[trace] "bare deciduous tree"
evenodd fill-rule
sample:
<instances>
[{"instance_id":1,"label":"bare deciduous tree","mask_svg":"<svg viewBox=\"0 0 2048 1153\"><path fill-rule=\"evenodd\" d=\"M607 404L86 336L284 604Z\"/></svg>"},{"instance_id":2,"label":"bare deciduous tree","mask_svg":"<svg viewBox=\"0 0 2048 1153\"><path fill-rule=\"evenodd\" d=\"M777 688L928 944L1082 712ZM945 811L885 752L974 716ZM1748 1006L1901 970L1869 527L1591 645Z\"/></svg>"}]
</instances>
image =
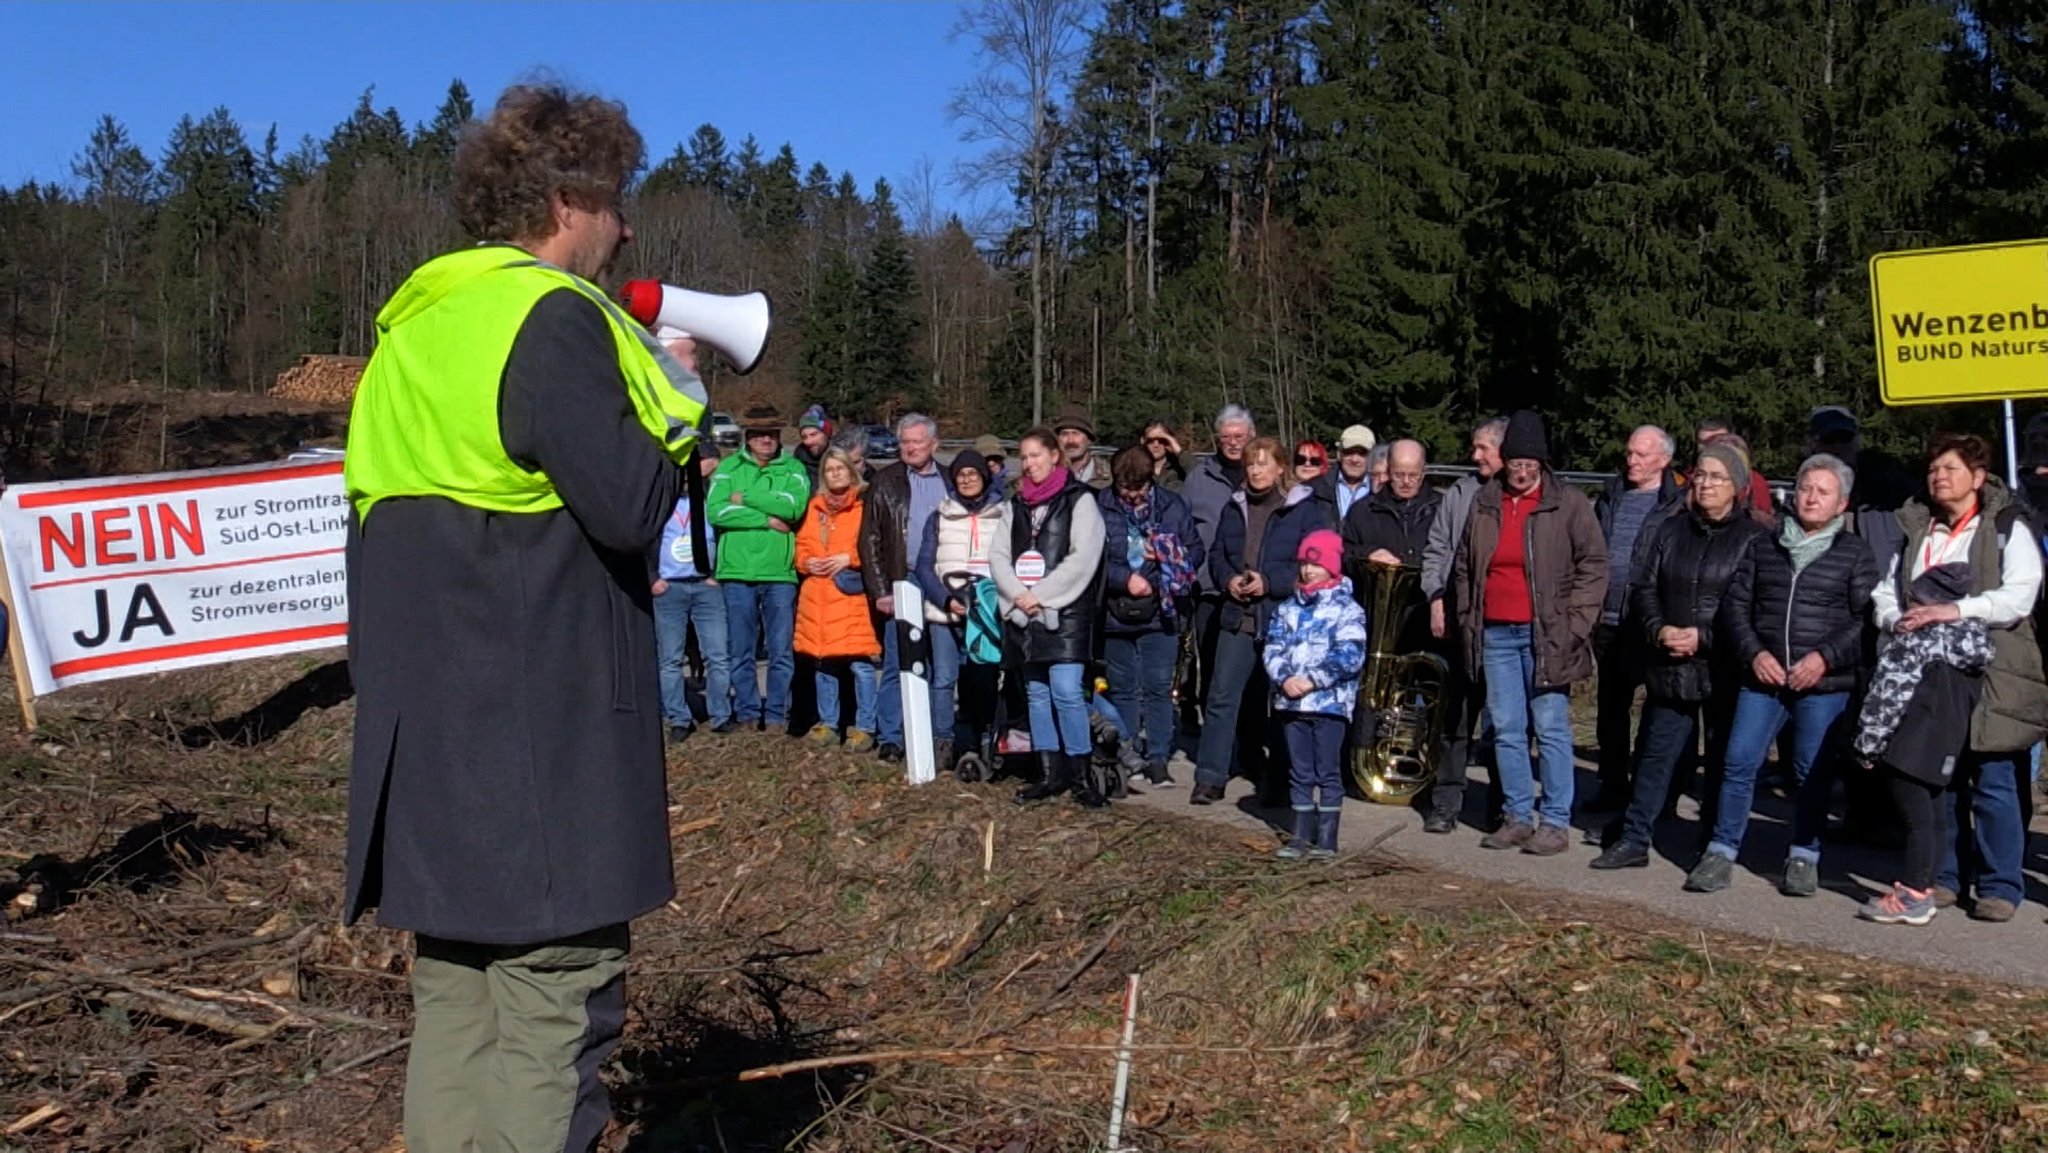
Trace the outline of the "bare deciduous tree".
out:
<instances>
[{"instance_id":1,"label":"bare deciduous tree","mask_svg":"<svg viewBox=\"0 0 2048 1153\"><path fill-rule=\"evenodd\" d=\"M1093 5L1081 0L990 0L963 11L954 36L972 38L977 45L978 74L957 92L948 109L968 142L990 146L980 159L962 165L960 176L970 188L1001 184L1019 189L1026 219L1033 343L1033 423L1042 422L1050 319L1048 293L1052 199L1051 176L1058 144L1058 109Z\"/></svg>"}]
</instances>

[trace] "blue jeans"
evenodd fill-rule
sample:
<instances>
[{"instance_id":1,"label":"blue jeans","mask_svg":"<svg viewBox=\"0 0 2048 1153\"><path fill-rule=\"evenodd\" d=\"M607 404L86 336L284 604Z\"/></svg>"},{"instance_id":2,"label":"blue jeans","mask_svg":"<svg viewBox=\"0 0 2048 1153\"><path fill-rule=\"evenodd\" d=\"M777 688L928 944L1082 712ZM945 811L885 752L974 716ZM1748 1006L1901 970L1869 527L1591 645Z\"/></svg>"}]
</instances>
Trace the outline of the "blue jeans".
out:
<instances>
[{"instance_id":1,"label":"blue jeans","mask_svg":"<svg viewBox=\"0 0 2048 1153\"><path fill-rule=\"evenodd\" d=\"M1345 797L1343 781L1343 751L1350 726L1349 718L1325 714L1303 714L1281 710L1279 714L1289 755L1290 808L1297 812L1316 810L1334 812L1340 810Z\"/></svg>"},{"instance_id":2,"label":"blue jeans","mask_svg":"<svg viewBox=\"0 0 2048 1153\"><path fill-rule=\"evenodd\" d=\"M1127 636L1111 635L1104 638L1104 653L1110 697L1129 732L1134 749L1140 748L1147 762L1164 763L1173 751L1175 739L1175 718L1172 697L1172 680L1178 653L1178 636L1169 632L1151 632Z\"/></svg>"},{"instance_id":3,"label":"blue jeans","mask_svg":"<svg viewBox=\"0 0 2048 1153\"><path fill-rule=\"evenodd\" d=\"M866 659L820 659L815 677L819 723L835 730L840 728L841 712L839 677L842 669L849 674L853 686L854 714L851 727L872 734L875 730L877 705L876 671L873 661Z\"/></svg>"},{"instance_id":4,"label":"blue jeans","mask_svg":"<svg viewBox=\"0 0 2048 1153\"><path fill-rule=\"evenodd\" d=\"M1218 636L1213 670L1209 677L1196 766L1196 784L1218 788L1226 786L1239 753L1241 719L1248 710L1254 717L1265 717L1268 705L1263 673L1256 642L1249 636L1233 631Z\"/></svg>"},{"instance_id":5,"label":"blue jeans","mask_svg":"<svg viewBox=\"0 0 2048 1153\"><path fill-rule=\"evenodd\" d=\"M960 641L953 628L946 624L930 623L926 629L932 656L929 668L929 687L931 726L934 742L956 737L956 688L961 674L961 654Z\"/></svg>"},{"instance_id":6,"label":"blue jeans","mask_svg":"<svg viewBox=\"0 0 2048 1153\"><path fill-rule=\"evenodd\" d=\"M1505 799L1505 815L1510 822L1530 823L1536 811L1535 770L1531 760L1532 739L1540 753L1542 796L1540 814L1544 824L1568 829L1576 785L1568 691L1560 689L1535 690L1531 625L1485 625L1482 638L1482 661L1487 693L1487 711L1495 726L1495 760Z\"/></svg>"},{"instance_id":7,"label":"blue jeans","mask_svg":"<svg viewBox=\"0 0 2048 1153\"><path fill-rule=\"evenodd\" d=\"M732 719L731 686L727 640L727 613L725 599L718 585L699 580L670 582L665 593L653 599L663 716L667 725L688 727L696 724L684 695L686 631L694 623L704 667L705 699L709 724L715 727Z\"/></svg>"},{"instance_id":8,"label":"blue jeans","mask_svg":"<svg viewBox=\"0 0 2048 1153\"><path fill-rule=\"evenodd\" d=\"M1792 733L1788 748L1800 793L1799 808L1809 808L1808 791L1818 795L1823 817L1833 773L1815 771L1831 733L1842 721L1850 698L1847 692L1821 693L1770 692L1745 687L1738 691L1717 811L1708 851L1732 860L1736 858L1750 818L1758 774L1772 743L1790 720ZM1808 844L1795 837L1791 854L1817 860L1819 847L1817 828Z\"/></svg>"},{"instance_id":9,"label":"blue jeans","mask_svg":"<svg viewBox=\"0 0 2048 1153\"><path fill-rule=\"evenodd\" d=\"M1981 754L1968 752L1960 760L1947 798L1937 798L1935 802L1952 804L1949 825L1953 835L1942 847L1935 884L1961 894L1973 891L1978 899L1997 898L2019 905L2025 894L2025 879L2022 868L2028 833L2020 799L2017 754ZM1968 845L1970 859L1959 868L1959 850Z\"/></svg>"},{"instance_id":10,"label":"blue jeans","mask_svg":"<svg viewBox=\"0 0 2048 1153\"><path fill-rule=\"evenodd\" d=\"M765 720L768 729L786 727L794 668L793 639L797 585L793 582L757 582L723 581L720 586L723 591L728 617L729 667L734 699L733 717L738 724L751 725ZM764 642L767 655L766 695L763 699L755 669L755 652Z\"/></svg>"},{"instance_id":11,"label":"blue jeans","mask_svg":"<svg viewBox=\"0 0 2048 1153\"><path fill-rule=\"evenodd\" d=\"M876 627L883 640L880 674L880 694L877 705L877 738L880 743L903 747L905 739L900 683L899 652L897 625L893 617L879 617Z\"/></svg>"},{"instance_id":12,"label":"blue jeans","mask_svg":"<svg viewBox=\"0 0 2048 1153\"><path fill-rule=\"evenodd\" d=\"M1637 740L1632 789L1623 821L1622 842L1648 848L1652 843L1656 819L1673 796L1672 785L1677 767L1695 747L1696 731L1703 724L1707 732L1709 789L1718 784L1729 727L1732 699L1718 698L1704 702L1681 702L1651 699L1645 702ZM1703 821L1710 826L1718 824L1719 789L1703 799Z\"/></svg>"},{"instance_id":13,"label":"blue jeans","mask_svg":"<svg viewBox=\"0 0 2048 1153\"><path fill-rule=\"evenodd\" d=\"M1084 665L1078 662L1063 662L1054 664L1027 666L1025 670L1028 712L1033 750L1039 752L1063 751L1072 756L1091 756L1093 749L1088 718L1088 706L1083 687Z\"/></svg>"}]
</instances>

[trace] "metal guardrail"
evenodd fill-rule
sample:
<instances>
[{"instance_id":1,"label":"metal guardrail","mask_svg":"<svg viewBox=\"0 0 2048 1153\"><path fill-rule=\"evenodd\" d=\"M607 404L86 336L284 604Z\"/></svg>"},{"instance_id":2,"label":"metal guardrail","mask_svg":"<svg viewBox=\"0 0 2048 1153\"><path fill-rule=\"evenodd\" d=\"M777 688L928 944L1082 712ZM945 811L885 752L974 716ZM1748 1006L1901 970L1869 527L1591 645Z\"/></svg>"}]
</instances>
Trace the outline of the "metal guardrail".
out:
<instances>
[{"instance_id":1,"label":"metal guardrail","mask_svg":"<svg viewBox=\"0 0 2048 1153\"><path fill-rule=\"evenodd\" d=\"M1566 483L1597 493L1613 477L1614 473L1579 470L1555 470L1553 474ZM1476 473L1476 467L1469 464L1433 463L1426 466L1427 477L1448 483ZM943 439L939 441L938 453L948 459L955 453L974 446L974 439L965 438ZM1781 501L1787 499L1792 482L1766 479L1775 499ZM1117 450L1113 447L1097 445L1092 450L1097 457L1108 458ZM999 438L1007 452L1014 454L1017 441ZM1196 454L1197 462L1214 454Z\"/></svg>"}]
</instances>

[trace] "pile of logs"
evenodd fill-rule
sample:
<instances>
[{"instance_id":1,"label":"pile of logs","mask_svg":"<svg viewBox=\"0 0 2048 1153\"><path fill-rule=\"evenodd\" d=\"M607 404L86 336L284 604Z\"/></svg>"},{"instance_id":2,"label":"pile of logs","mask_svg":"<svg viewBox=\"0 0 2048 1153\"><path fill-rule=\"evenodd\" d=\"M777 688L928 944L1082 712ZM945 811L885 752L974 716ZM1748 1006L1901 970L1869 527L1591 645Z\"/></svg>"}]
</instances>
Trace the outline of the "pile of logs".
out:
<instances>
[{"instance_id":1,"label":"pile of logs","mask_svg":"<svg viewBox=\"0 0 2048 1153\"><path fill-rule=\"evenodd\" d=\"M268 394L275 398L307 402L333 407L345 407L351 404L356 384L368 359L361 357L315 354L305 354L293 366L280 373Z\"/></svg>"}]
</instances>

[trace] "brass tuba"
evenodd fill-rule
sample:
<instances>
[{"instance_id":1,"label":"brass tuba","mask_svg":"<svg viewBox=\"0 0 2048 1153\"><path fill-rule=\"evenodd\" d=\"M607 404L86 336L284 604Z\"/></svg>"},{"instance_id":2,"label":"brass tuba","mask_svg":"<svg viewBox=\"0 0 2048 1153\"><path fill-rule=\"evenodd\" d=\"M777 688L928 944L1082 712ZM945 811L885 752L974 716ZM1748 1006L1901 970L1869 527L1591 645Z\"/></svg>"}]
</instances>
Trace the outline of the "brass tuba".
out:
<instances>
[{"instance_id":1,"label":"brass tuba","mask_svg":"<svg viewBox=\"0 0 2048 1153\"><path fill-rule=\"evenodd\" d=\"M1399 652L1402 638L1410 632L1417 612L1426 611L1420 592L1421 570L1416 567L1369 561L1366 567L1369 638L1367 659L1360 685L1360 699L1375 715L1372 743L1353 749L1350 768L1355 783L1372 802L1403 805L1432 783L1439 757L1447 696L1448 663L1433 651Z\"/></svg>"}]
</instances>

